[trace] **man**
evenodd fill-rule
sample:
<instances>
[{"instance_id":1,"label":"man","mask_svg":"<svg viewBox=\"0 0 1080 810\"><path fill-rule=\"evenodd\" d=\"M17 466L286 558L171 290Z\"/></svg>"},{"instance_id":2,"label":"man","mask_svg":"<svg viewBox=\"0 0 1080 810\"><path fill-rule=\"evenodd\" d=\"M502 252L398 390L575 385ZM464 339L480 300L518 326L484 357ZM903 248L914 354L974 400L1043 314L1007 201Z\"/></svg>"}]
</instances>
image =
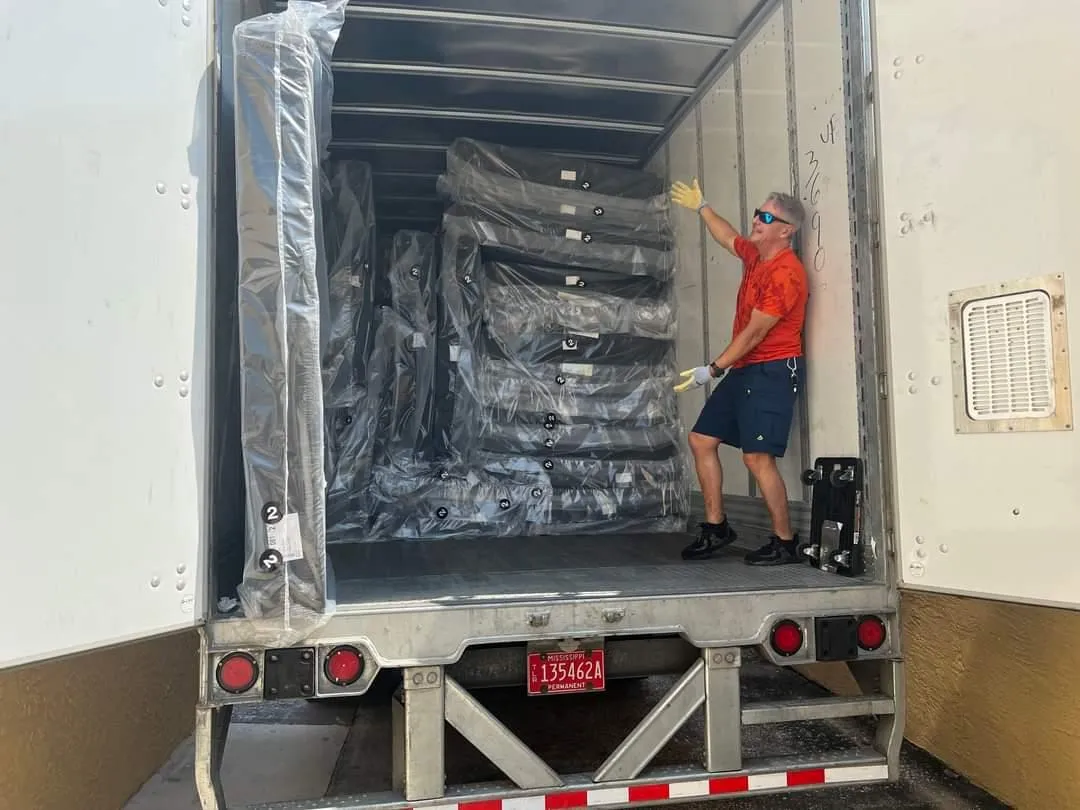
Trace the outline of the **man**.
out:
<instances>
[{"instance_id":1,"label":"man","mask_svg":"<svg viewBox=\"0 0 1080 810\"><path fill-rule=\"evenodd\" d=\"M672 201L701 214L712 237L743 262L743 275L738 292L731 344L709 364L682 373L686 380L675 387L678 392L719 380L688 437L704 500L705 516L698 539L683 551L683 559L705 559L737 539L724 513L722 491L723 472L717 452L721 442L740 449L771 516L773 533L766 545L745 555L746 562L755 565L777 565L801 562L797 535L791 528L786 487L775 462L786 452L795 403L804 375L802 335L808 291L805 269L790 245L804 219L803 205L791 195L773 192L754 214L751 234L745 239L705 201L696 178L690 187L679 181L672 186Z\"/></svg>"}]
</instances>

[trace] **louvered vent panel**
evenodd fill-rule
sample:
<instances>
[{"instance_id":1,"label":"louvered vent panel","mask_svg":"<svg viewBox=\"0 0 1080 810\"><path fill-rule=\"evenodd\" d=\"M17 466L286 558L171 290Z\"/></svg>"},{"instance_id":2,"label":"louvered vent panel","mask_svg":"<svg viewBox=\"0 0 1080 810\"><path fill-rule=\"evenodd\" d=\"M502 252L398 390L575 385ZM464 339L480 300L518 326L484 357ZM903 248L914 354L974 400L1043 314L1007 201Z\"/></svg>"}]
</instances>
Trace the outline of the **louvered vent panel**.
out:
<instances>
[{"instance_id":1,"label":"louvered vent panel","mask_svg":"<svg viewBox=\"0 0 1080 810\"><path fill-rule=\"evenodd\" d=\"M962 316L967 414L973 420L987 420L1048 417L1053 414L1055 406L1053 366L1051 299L1044 291L1036 290L973 301L964 306Z\"/></svg>"}]
</instances>

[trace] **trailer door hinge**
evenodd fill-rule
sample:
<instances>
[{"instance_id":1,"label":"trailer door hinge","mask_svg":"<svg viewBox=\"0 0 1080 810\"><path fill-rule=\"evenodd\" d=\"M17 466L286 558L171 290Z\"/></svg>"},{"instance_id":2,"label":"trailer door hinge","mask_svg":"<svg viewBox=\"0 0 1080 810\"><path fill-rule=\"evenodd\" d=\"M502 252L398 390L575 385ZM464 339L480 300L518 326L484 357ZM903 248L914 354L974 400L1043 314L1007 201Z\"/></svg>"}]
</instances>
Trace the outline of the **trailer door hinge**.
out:
<instances>
[{"instance_id":1,"label":"trailer door hinge","mask_svg":"<svg viewBox=\"0 0 1080 810\"><path fill-rule=\"evenodd\" d=\"M884 371L877 374L878 382L878 394L880 399L884 400L888 400L888 386L887 375Z\"/></svg>"}]
</instances>

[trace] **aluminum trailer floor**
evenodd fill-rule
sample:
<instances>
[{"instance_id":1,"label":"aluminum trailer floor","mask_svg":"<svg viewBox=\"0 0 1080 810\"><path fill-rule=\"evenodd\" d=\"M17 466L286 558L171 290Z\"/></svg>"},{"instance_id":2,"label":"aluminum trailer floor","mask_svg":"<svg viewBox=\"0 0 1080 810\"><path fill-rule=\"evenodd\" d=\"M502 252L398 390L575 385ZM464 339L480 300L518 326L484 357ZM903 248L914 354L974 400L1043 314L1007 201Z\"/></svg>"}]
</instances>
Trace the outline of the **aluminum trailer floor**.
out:
<instances>
[{"instance_id":1,"label":"aluminum trailer floor","mask_svg":"<svg viewBox=\"0 0 1080 810\"><path fill-rule=\"evenodd\" d=\"M734 549L709 561L683 562L679 552L692 538L685 534L616 534L445 540L392 543L354 543L333 545L328 548L336 575L338 609L398 606L416 602L443 604L490 604L538 600L552 601L612 597L628 599L703 594L848 588L866 585L865 581L824 573L808 565L769 567L747 566L742 560L743 550Z\"/></svg>"},{"instance_id":2,"label":"aluminum trailer floor","mask_svg":"<svg viewBox=\"0 0 1080 810\"><path fill-rule=\"evenodd\" d=\"M699 648L753 645L763 641L768 625L780 618L874 613L887 617L895 611L891 590L883 583L822 572L808 564L755 568L743 562L744 549L734 548L713 560L685 562L679 552L692 538L687 534L617 534L332 544L328 548L334 583L335 606L325 620L310 626L295 623L289 636L279 635L272 622L265 643L271 646L361 641L386 667L451 664L471 645L519 642L537 638L580 637L591 635L680 635ZM210 650L224 650L253 643L255 629L241 618L220 617L207 625ZM741 533L740 544L753 547L765 538Z\"/></svg>"}]
</instances>

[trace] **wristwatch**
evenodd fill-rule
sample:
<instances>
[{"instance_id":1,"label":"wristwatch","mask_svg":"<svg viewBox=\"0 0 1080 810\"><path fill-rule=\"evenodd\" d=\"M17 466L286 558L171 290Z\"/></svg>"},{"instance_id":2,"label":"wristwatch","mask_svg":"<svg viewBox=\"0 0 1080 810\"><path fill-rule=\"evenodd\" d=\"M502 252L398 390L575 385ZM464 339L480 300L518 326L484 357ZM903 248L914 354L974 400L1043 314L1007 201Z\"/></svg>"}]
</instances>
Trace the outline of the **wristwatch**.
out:
<instances>
[{"instance_id":1,"label":"wristwatch","mask_svg":"<svg viewBox=\"0 0 1080 810\"><path fill-rule=\"evenodd\" d=\"M722 374L722 369L718 367L714 361L710 361L708 366L713 377L716 378Z\"/></svg>"}]
</instances>

